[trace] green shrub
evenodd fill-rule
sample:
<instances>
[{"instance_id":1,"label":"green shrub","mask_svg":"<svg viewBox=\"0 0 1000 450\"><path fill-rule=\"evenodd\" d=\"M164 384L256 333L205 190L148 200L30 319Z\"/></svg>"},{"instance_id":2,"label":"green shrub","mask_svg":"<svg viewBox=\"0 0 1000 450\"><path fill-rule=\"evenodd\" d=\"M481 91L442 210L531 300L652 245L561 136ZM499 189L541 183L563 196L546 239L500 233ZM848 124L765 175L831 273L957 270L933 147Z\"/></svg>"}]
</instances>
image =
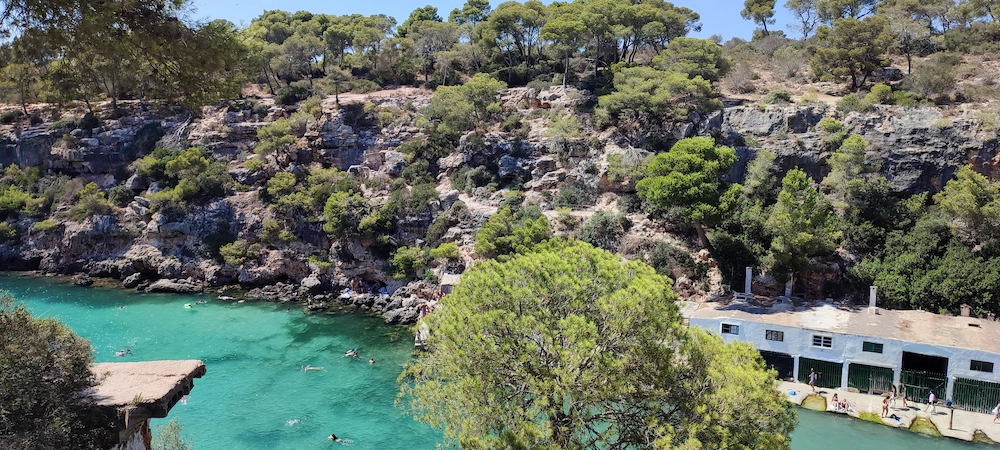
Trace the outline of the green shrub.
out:
<instances>
[{"instance_id":1,"label":"green shrub","mask_svg":"<svg viewBox=\"0 0 1000 450\"><path fill-rule=\"evenodd\" d=\"M329 197L324 206L323 213L324 224L323 229L326 233L332 236L341 234L353 227L360 227L360 217L366 213L369 206L367 200L358 193L340 192L335 192Z\"/></svg>"},{"instance_id":2,"label":"green shrub","mask_svg":"<svg viewBox=\"0 0 1000 450\"><path fill-rule=\"evenodd\" d=\"M45 198L39 197L35 197L31 194L22 190L15 186L7 186L3 187L0 191L0 220L4 220L17 217L21 214L34 215L39 213L42 207L45 202Z\"/></svg>"},{"instance_id":3,"label":"green shrub","mask_svg":"<svg viewBox=\"0 0 1000 450\"><path fill-rule=\"evenodd\" d=\"M117 207L124 207L130 203L133 199L134 195L131 190L130 190L123 185L117 185L108 190L108 200Z\"/></svg>"},{"instance_id":4,"label":"green shrub","mask_svg":"<svg viewBox=\"0 0 1000 450\"><path fill-rule=\"evenodd\" d=\"M289 195L292 191L297 183L297 180L295 175L289 172L278 172L266 182L266 192L272 200L284 196Z\"/></svg>"},{"instance_id":5,"label":"green shrub","mask_svg":"<svg viewBox=\"0 0 1000 450\"><path fill-rule=\"evenodd\" d=\"M552 236L551 226L539 208L523 208L519 211L515 212L508 208L503 208L489 218L476 235L475 253L483 258L492 258L513 253L522 253L528 251L537 244L548 239Z\"/></svg>"},{"instance_id":6,"label":"green shrub","mask_svg":"<svg viewBox=\"0 0 1000 450\"><path fill-rule=\"evenodd\" d=\"M917 95L912 92L908 91L897 91L893 93L893 104L902 106L915 107L920 103L920 99Z\"/></svg>"},{"instance_id":7,"label":"green shrub","mask_svg":"<svg viewBox=\"0 0 1000 450\"><path fill-rule=\"evenodd\" d=\"M280 88L277 92L274 100L276 105L292 105L304 100L305 100L311 96L311 92L307 88L299 86L288 85Z\"/></svg>"},{"instance_id":8,"label":"green shrub","mask_svg":"<svg viewBox=\"0 0 1000 450\"><path fill-rule=\"evenodd\" d=\"M722 107L710 82L700 77L688 78L686 74L670 71L663 71L648 67L635 67L624 69L614 75L615 92L599 97L599 106L595 112L595 125L602 127L619 124L623 120L634 122L635 118L642 117L656 118L664 121L687 120L690 112L695 111L702 113L716 110Z\"/></svg>"},{"instance_id":9,"label":"green shrub","mask_svg":"<svg viewBox=\"0 0 1000 450\"><path fill-rule=\"evenodd\" d=\"M394 269L393 277L399 279L412 277L422 270L426 264L426 259L421 248L405 246L399 248L394 252L390 261Z\"/></svg>"},{"instance_id":10,"label":"green shrub","mask_svg":"<svg viewBox=\"0 0 1000 450\"><path fill-rule=\"evenodd\" d=\"M425 240L428 244L433 245L440 241L450 228L468 215L468 209L464 202L460 201L456 201L449 210L441 213L436 218L428 228L425 236Z\"/></svg>"},{"instance_id":11,"label":"green shrub","mask_svg":"<svg viewBox=\"0 0 1000 450\"><path fill-rule=\"evenodd\" d=\"M892 104L894 97L891 87L883 83L878 83L873 86L868 94L864 98L864 102L871 104Z\"/></svg>"},{"instance_id":12,"label":"green shrub","mask_svg":"<svg viewBox=\"0 0 1000 450\"><path fill-rule=\"evenodd\" d=\"M556 221L560 223L563 227L569 230L573 230L578 226L580 221L577 217L573 216L571 208L565 207L561 207L557 209L557 214Z\"/></svg>"},{"instance_id":13,"label":"green shrub","mask_svg":"<svg viewBox=\"0 0 1000 450\"><path fill-rule=\"evenodd\" d=\"M430 255L433 259L440 260L457 261L460 257L460 252L457 244L451 242L440 244L437 248L430 250Z\"/></svg>"},{"instance_id":14,"label":"green shrub","mask_svg":"<svg viewBox=\"0 0 1000 450\"><path fill-rule=\"evenodd\" d=\"M60 223L50 219L46 219L35 223L32 228L35 231L42 232L50 230L56 228Z\"/></svg>"},{"instance_id":15,"label":"green shrub","mask_svg":"<svg viewBox=\"0 0 1000 450\"><path fill-rule=\"evenodd\" d=\"M49 127L50 129L55 130L71 129L76 127L76 117L68 116L52 123Z\"/></svg>"},{"instance_id":16,"label":"green shrub","mask_svg":"<svg viewBox=\"0 0 1000 450\"><path fill-rule=\"evenodd\" d=\"M260 171L263 167L265 163L262 158L255 157L249 159L243 163L243 168L251 172L252 173L256 173Z\"/></svg>"},{"instance_id":17,"label":"green shrub","mask_svg":"<svg viewBox=\"0 0 1000 450\"><path fill-rule=\"evenodd\" d=\"M550 137L567 140L583 138L581 125L579 119L575 116L569 115L567 116L556 116L551 119L544 133L545 137Z\"/></svg>"},{"instance_id":18,"label":"green shrub","mask_svg":"<svg viewBox=\"0 0 1000 450\"><path fill-rule=\"evenodd\" d=\"M317 255L311 255L307 257L307 261L313 264L322 269L329 269L333 265L331 261L327 258L323 256Z\"/></svg>"},{"instance_id":19,"label":"green shrub","mask_svg":"<svg viewBox=\"0 0 1000 450\"><path fill-rule=\"evenodd\" d=\"M14 241L17 239L17 230L15 226L8 222L0 222L0 242L6 243Z\"/></svg>"},{"instance_id":20,"label":"green shrub","mask_svg":"<svg viewBox=\"0 0 1000 450\"><path fill-rule=\"evenodd\" d=\"M845 129L842 123L837 120L833 118L828 117L823 119L819 122L817 126L820 131L824 134L837 134L845 132Z\"/></svg>"},{"instance_id":21,"label":"green shrub","mask_svg":"<svg viewBox=\"0 0 1000 450\"><path fill-rule=\"evenodd\" d=\"M523 126L520 114L509 114L504 120L501 125L501 129L506 132L512 132L519 129Z\"/></svg>"},{"instance_id":22,"label":"green shrub","mask_svg":"<svg viewBox=\"0 0 1000 450\"><path fill-rule=\"evenodd\" d=\"M607 158L608 162L607 175L609 180L613 182L618 182L626 180L633 182L640 180L646 176L647 172L647 167L652 158L652 154L648 154L641 150L630 150L625 153L615 153L609 154Z\"/></svg>"},{"instance_id":23,"label":"green shrub","mask_svg":"<svg viewBox=\"0 0 1000 450\"><path fill-rule=\"evenodd\" d=\"M108 214L112 209L112 204L105 198L105 194L95 183L91 182L86 185L78 194L78 203L69 210L69 217L76 221L81 221L93 216Z\"/></svg>"},{"instance_id":24,"label":"green shrub","mask_svg":"<svg viewBox=\"0 0 1000 450\"><path fill-rule=\"evenodd\" d=\"M621 238L627 230L628 219L623 216L617 215L604 210L598 210L581 228L579 234L580 239L597 247L613 252L617 252Z\"/></svg>"},{"instance_id":25,"label":"green shrub","mask_svg":"<svg viewBox=\"0 0 1000 450\"><path fill-rule=\"evenodd\" d=\"M350 92L355 93L363 94L377 91L382 89L383 87L373 81L365 79L356 79L350 81Z\"/></svg>"},{"instance_id":26,"label":"green shrub","mask_svg":"<svg viewBox=\"0 0 1000 450\"><path fill-rule=\"evenodd\" d=\"M242 265L247 259L256 257L261 247L256 244L250 245L246 240L238 240L220 247L219 252L226 264L235 265Z\"/></svg>"},{"instance_id":27,"label":"green shrub","mask_svg":"<svg viewBox=\"0 0 1000 450\"><path fill-rule=\"evenodd\" d=\"M272 123L264 126L257 130L257 135L258 141L254 148L255 153L262 156L267 156L296 142L297 140L294 136L290 135L292 127L292 122L288 119L280 119Z\"/></svg>"},{"instance_id":28,"label":"green shrub","mask_svg":"<svg viewBox=\"0 0 1000 450\"><path fill-rule=\"evenodd\" d=\"M593 194L584 188L575 184L571 184L562 187L557 194L554 202L556 207L568 207L572 208L590 205L593 201Z\"/></svg>"},{"instance_id":29,"label":"green shrub","mask_svg":"<svg viewBox=\"0 0 1000 450\"><path fill-rule=\"evenodd\" d=\"M486 186L497 181L496 176L485 166L480 166L470 169L464 166L453 173L451 179L453 188L460 191L471 192L473 189Z\"/></svg>"},{"instance_id":30,"label":"green shrub","mask_svg":"<svg viewBox=\"0 0 1000 450\"><path fill-rule=\"evenodd\" d=\"M0 124L8 125L13 123L19 118L24 116L24 113L20 110L11 110L0 113Z\"/></svg>"},{"instance_id":31,"label":"green shrub","mask_svg":"<svg viewBox=\"0 0 1000 450\"><path fill-rule=\"evenodd\" d=\"M907 90L911 91L924 98L932 98L944 94L955 87L955 67L962 62L958 55L947 53L937 53L918 65L914 71L904 79L903 84Z\"/></svg>"},{"instance_id":32,"label":"green shrub","mask_svg":"<svg viewBox=\"0 0 1000 450\"><path fill-rule=\"evenodd\" d=\"M317 96L312 96L303 101L303 102L300 106L300 111L311 116L316 120L320 119L323 113L322 106L322 98Z\"/></svg>"},{"instance_id":33,"label":"green shrub","mask_svg":"<svg viewBox=\"0 0 1000 450\"><path fill-rule=\"evenodd\" d=\"M187 215L187 201L226 195L233 183L226 164L215 161L204 148L193 147L183 151L159 149L136 162L136 173L157 181L165 189L149 196L152 210L176 219Z\"/></svg>"},{"instance_id":34,"label":"green shrub","mask_svg":"<svg viewBox=\"0 0 1000 450\"><path fill-rule=\"evenodd\" d=\"M288 242L295 238L294 236L290 231L286 230L282 224L278 221L273 219L265 219L262 223L262 230L259 236L259 238L263 241L271 243L282 242Z\"/></svg>"},{"instance_id":35,"label":"green shrub","mask_svg":"<svg viewBox=\"0 0 1000 450\"><path fill-rule=\"evenodd\" d=\"M760 99L761 104L785 104L792 103L792 97L790 92L784 89L777 89L770 92Z\"/></svg>"},{"instance_id":36,"label":"green shrub","mask_svg":"<svg viewBox=\"0 0 1000 450\"><path fill-rule=\"evenodd\" d=\"M76 126L80 129L89 131L100 126L100 122L98 118L92 113L88 112L80 119Z\"/></svg>"},{"instance_id":37,"label":"green shrub","mask_svg":"<svg viewBox=\"0 0 1000 450\"><path fill-rule=\"evenodd\" d=\"M868 111L873 105L870 103L854 94L850 94L845 96L837 102L836 109L837 111L845 114L853 112L857 112L859 113Z\"/></svg>"}]
</instances>

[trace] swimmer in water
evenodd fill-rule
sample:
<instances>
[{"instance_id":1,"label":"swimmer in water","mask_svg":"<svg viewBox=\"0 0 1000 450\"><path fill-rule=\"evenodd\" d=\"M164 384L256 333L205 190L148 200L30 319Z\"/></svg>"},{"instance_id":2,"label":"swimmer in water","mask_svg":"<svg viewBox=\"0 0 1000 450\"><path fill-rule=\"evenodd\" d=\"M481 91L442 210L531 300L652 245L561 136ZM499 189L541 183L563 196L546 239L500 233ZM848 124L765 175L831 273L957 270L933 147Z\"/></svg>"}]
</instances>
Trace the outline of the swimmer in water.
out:
<instances>
[{"instance_id":1,"label":"swimmer in water","mask_svg":"<svg viewBox=\"0 0 1000 450\"><path fill-rule=\"evenodd\" d=\"M118 351L117 350L116 355L117 357L121 357L125 356L126 352L127 351L123 349Z\"/></svg>"},{"instance_id":2,"label":"swimmer in water","mask_svg":"<svg viewBox=\"0 0 1000 450\"><path fill-rule=\"evenodd\" d=\"M353 348L344 354L345 357L358 357L358 353L356 349Z\"/></svg>"},{"instance_id":3,"label":"swimmer in water","mask_svg":"<svg viewBox=\"0 0 1000 450\"><path fill-rule=\"evenodd\" d=\"M191 309L192 307L193 306L189 303L187 304L185 304L184 307L186 309Z\"/></svg>"},{"instance_id":4,"label":"swimmer in water","mask_svg":"<svg viewBox=\"0 0 1000 450\"><path fill-rule=\"evenodd\" d=\"M340 441L334 433L331 433L328 437L328 439L335 442Z\"/></svg>"},{"instance_id":5,"label":"swimmer in water","mask_svg":"<svg viewBox=\"0 0 1000 450\"><path fill-rule=\"evenodd\" d=\"M373 358L371 358L369 362L370 364L374 364L375 363L375 359Z\"/></svg>"}]
</instances>

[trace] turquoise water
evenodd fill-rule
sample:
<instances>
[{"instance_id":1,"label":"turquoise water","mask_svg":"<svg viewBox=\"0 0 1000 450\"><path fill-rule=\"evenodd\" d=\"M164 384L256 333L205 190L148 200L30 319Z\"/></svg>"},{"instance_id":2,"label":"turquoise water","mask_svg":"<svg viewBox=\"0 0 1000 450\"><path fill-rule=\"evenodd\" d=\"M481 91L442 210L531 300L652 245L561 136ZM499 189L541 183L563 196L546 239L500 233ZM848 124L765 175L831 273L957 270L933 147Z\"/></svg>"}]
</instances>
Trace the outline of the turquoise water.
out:
<instances>
[{"instance_id":1,"label":"turquoise water","mask_svg":"<svg viewBox=\"0 0 1000 450\"><path fill-rule=\"evenodd\" d=\"M116 289L76 287L53 279L0 274L0 289L9 290L38 316L57 317L94 344L96 361L179 359L203 359L209 372L198 380L186 404L177 404L169 415L183 426L183 435L199 449L299 449L332 448L348 445L358 449L433 449L441 434L407 417L394 406L397 374L411 357L412 336L405 328L385 326L381 320L357 315L304 315L298 308L264 302L230 303L207 297L155 294L137 294ZM951 440L925 437L836 415L799 410L800 423L793 435L793 450L827 450L835 448L894 450L966 450L989 447L969 445ZM331 432L348 441L343 445L325 440ZM359 348L360 358L343 358L345 350ZM128 346L134 353L124 358L115 357L115 352ZM325 370L302 372L300 366L308 364ZM375 357L376 365L370 365L367 359Z\"/></svg>"}]
</instances>

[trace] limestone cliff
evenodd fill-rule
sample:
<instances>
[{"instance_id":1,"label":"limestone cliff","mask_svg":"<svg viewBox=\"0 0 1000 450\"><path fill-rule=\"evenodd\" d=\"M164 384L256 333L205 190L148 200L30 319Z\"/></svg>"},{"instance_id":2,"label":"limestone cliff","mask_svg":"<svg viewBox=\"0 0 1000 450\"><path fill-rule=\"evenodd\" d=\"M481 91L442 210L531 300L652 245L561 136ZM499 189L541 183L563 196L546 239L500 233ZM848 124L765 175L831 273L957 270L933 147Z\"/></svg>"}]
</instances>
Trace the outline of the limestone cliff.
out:
<instances>
[{"instance_id":1,"label":"limestone cliff","mask_svg":"<svg viewBox=\"0 0 1000 450\"><path fill-rule=\"evenodd\" d=\"M279 244L261 243L260 253L238 265L223 263L209 254L210 243L225 236L256 241L265 221L275 213L258 196L267 179L267 171L252 171L242 166L256 142L257 129L294 111L273 105L268 98L227 107L206 108L200 118L154 111L135 104L124 117L104 117L99 128L66 130L53 128L52 121L29 127L17 124L0 129L0 163L38 167L47 173L87 178L105 188L124 183L135 199L112 214L74 221L58 214L56 226L36 227L38 219L22 218L17 223L20 240L0 246L0 267L116 279L125 287L145 290L191 292L236 285L253 297L284 300L306 299L313 310L341 302L374 310L393 323L414 321L421 303L434 298L437 288L431 281L393 279L385 256L369 242L328 236L317 223L304 220L294 226L295 241ZM634 197L634 182L609 174L609 154L641 159L646 152L629 145L643 137L591 128L585 108L595 100L589 93L555 87L541 92L524 88L510 89L501 94L506 109L521 117L522 128L506 132L497 127L483 135L466 135L452 154L437 160L438 198L417 213L396 218L394 245L418 245L431 224L460 200L467 209L450 220L442 238L460 245L463 262L434 269L436 276L450 276L471 262L475 231L495 212L511 187L526 191L526 202L537 204L556 222L555 195L570 186L584 198L563 221L586 219L598 209L612 209ZM1000 176L997 132L982 126L974 112L881 106L839 118L849 132L860 134L872 144L867 158L878 163L897 194L939 190L961 165L970 164L990 176ZM417 109L429 101L429 93L412 90L385 95L372 95L365 102L339 108L327 98L319 119L292 130L297 143L273 156L273 169L295 173L309 166L337 167L362 179L398 179L410 160L398 147L424 135L414 122ZM739 159L727 178L740 182L747 163L762 149L774 151L783 170L798 166L817 179L823 176L829 154L815 125L835 112L824 104L780 106L738 105L664 129L642 129L644 137L655 135L664 147L683 137L706 134L737 148ZM229 164L229 175L243 188L230 195L191 205L188 216L177 218L151 212L148 198L159 186L132 174L128 165L157 146L183 146L189 144L206 148L215 159ZM722 278L711 255L642 214L633 212L619 251L640 256L655 239L688 253L690 263L669 265L677 290L685 297L702 298L722 292ZM583 135L557 138L546 132L551 110L579 115ZM482 167L496 182L453 191L449 176L464 167ZM383 203L389 195L384 182L364 186L365 197ZM381 289L386 295L340 296L343 287ZM388 111L385 118L375 116L371 111Z\"/></svg>"}]
</instances>

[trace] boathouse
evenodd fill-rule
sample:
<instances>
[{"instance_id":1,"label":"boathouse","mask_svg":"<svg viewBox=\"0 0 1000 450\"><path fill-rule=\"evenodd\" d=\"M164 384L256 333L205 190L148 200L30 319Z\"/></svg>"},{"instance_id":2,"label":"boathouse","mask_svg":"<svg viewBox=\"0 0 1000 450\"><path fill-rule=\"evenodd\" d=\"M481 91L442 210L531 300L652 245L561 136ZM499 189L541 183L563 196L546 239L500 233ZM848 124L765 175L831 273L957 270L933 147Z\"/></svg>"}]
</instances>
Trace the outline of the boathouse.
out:
<instances>
[{"instance_id":1,"label":"boathouse","mask_svg":"<svg viewBox=\"0 0 1000 450\"><path fill-rule=\"evenodd\" d=\"M768 366L776 370L779 378L807 382L812 369L818 374L817 386L876 394L890 391L893 385L904 386L909 399L925 402L932 389L939 400L951 399L956 408L987 413L1000 402L1000 324L991 316L985 319L970 317L967 305L959 317L940 315L922 311L884 310L874 307L874 290L870 307L835 305L832 301L794 302L787 298L761 299L751 295L739 294L724 302L690 303L682 307L682 314L689 323L721 335L727 342L746 341L759 350Z\"/></svg>"}]
</instances>

